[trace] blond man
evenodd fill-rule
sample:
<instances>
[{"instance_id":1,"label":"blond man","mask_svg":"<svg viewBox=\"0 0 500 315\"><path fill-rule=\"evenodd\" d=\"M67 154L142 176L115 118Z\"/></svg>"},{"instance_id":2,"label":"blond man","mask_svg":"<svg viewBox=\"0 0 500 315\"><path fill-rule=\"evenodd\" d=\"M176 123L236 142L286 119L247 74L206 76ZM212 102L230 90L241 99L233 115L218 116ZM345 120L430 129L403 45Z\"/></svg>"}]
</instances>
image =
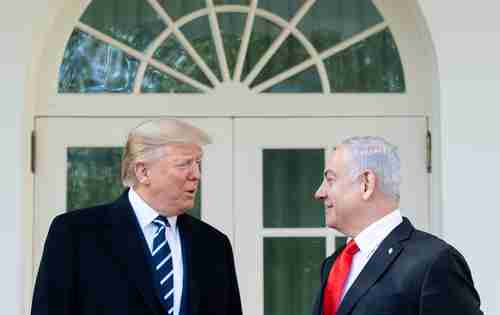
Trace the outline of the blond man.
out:
<instances>
[{"instance_id":1,"label":"blond man","mask_svg":"<svg viewBox=\"0 0 500 315\"><path fill-rule=\"evenodd\" d=\"M209 225L184 213L193 206L200 179L200 163L203 152L202 146L211 142L210 138L201 130L184 122L171 119L146 121L129 133L122 160L122 181L127 188L119 199L112 203L62 214L53 220L46 242L36 282L32 307L32 315L105 315L143 315L242 314L231 244L225 235Z\"/></svg>"}]
</instances>

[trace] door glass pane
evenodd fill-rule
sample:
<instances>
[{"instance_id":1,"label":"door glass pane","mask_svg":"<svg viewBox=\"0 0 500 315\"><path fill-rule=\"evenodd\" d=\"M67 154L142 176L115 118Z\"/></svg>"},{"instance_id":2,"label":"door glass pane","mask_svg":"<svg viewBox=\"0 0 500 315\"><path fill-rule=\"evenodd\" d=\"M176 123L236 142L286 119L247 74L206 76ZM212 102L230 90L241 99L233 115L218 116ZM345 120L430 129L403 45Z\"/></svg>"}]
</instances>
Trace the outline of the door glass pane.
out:
<instances>
[{"instance_id":1,"label":"door glass pane","mask_svg":"<svg viewBox=\"0 0 500 315\"><path fill-rule=\"evenodd\" d=\"M206 7L206 0L178 0L174 1L170 0L159 0L158 2L172 19L176 20L183 16L198 10Z\"/></svg>"},{"instance_id":2,"label":"door glass pane","mask_svg":"<svg viewBox=\"0 0 500 315\"><path fill-rule=\"evenodd\" d=\"M324 162L324 149L263 149L263 191L264 227L269 228L302 227L324 227L324 212L322 204L313 199L313 193L322 177Z\"/></svg>"},{"instance_id":3,"label":"door glass pane","mask_svg":"<svg viewBox=\"0 0 500 315\"><path fill-rule=\"evenodd\" d=\"M186 83L180 81L157 69L149 65L146 70L142 84L141 91L143 93L201 93L201 91L194 87Z\"/></svg>"},{"instance_id":4,"label":"door glass pane","mask_svg":"<svg viewBox=\"0 0 500 315\"><path fill-rule=\"evenodd\" d=\"M242 77L244 79L248 73L252 70L262 56L268 49L281 31L279 27L265 19L257 16L255 16L253 28L249 43L248 48L247 54L245 60L245 64L243 68Z\"/></svg>"},{"instance_id":5,"label":"door glass pane","mask_svg":"<svg viewBox=\"0 0 500 315\"><path fill-rule=\"evenodd\" d=\"M219 69L219 64L214 42L212 38L212 33L208 17L206 16L202 16L190 22L185 25L180 29L191 44L207 65L214 73L220 81L221 77Z\"/></svg>"},{"instance_id":6,"label":"door glass pane","mask_svg":"<svg viewBox=\"0 0 500 315\"><path fill-rule=\"evenodd\" d=\"M67 151L67 207L68 211L84 208L111 202L118 198L125 189L122 184L120 175L122 148L118 147L70 147ZM201 199L201 186L196 196L194 209L190 209L188 213L200 219Z\"/></svg>"},{"instance_id":7,"label":"door glass pane","mask_svg":"<svg viewBox=\"0 0 500 315\"><path fill-rule=\"evenodd\" d=\"M304 3L304 0L289 0L285 1L267 0L258 0L258 7L273 13L281 17L286 20L290 20L297 12Z\"/></svg>"},{"instance_id":8,"label":"door glass pane","mask_svg":"<svg viewBox=\"0 0 500 315\"><path fill-rule=\"evenodd\" d=\"M138 60L129 56L122 51L110 45L100 41L85 33L78 30L74 30L68 42L63 56L63 60L59 70L59 80L58 89L59 93L131 93L139 64Z\"/></svg>"},{"instance_id":9,"label":"door glass pane","mask_svg":"<svg viewBox=\"0 0 500 315\"><path fill-rule=\"evenodd\" d=\"M154 53L153 57L158 60L181 73L186 75L196 80L201 83L211 87L213 87L209 80L207 79L205 75L201 70L194 62L190 56L187 52L177 40L174 36L170 36L170 37L166 39Z\"/></svg>"},{"instance_id":10,"label":"door glass pane","mask_svg":"<svg viewBox=\"0 0 500 315\"><path fill-rule=\"evenodd\" d=\"M249 5L251 0L213 0L214 5Z\"/></svg>"},{"instance_id":11,"label":"door glass pane","mask_svg":"<svg viewBox=\"0 0 500 315\"><path fill-rule=\"evenodd\" d=\"M67 208L69 211L105 203L111 202L120 196L124 189L120 176L120 171L122 148L106 148L70 147L67 151Z\"/></svg>"},{"instance_id":12,"label":"door glass pane","mask_svg":"<svg viewBox=\"0 0 500 315\"><path fill-rule=\"evenodd\" d=\"M218 14L218 20L225 51L226 57L228 65L231 77L232 76L237 60L238 56L245 25L247 16L246 14L238 13L226 13L222 14Z\"/></svg>"},{"instance_id":13,"label":"door glass pane","mask_svg":"<svg viewBox=\"0 0 500 315\"><path fill-rule=\"evenodd\" d=\"M371 0L317 0L298 25L299 30L303 32L312 43L318 51L322 51L335 45L372 26L383 21L383 19L374 5Z\"/></svg>"},{"instance_id":14,"label":"door glass pane","mask_svg":"<svg viewBox=\"0 0 500 315\"><path fill-rule=\"evenodd\" d=\"M255 80L252 82L251 87L256 85L275 76L284 71L287 70L305 60L309 57L308 53L300 42L293 36L289 36L261 71Z\"/></svg>"},{"instance_id":15,"label":"door glass pane","mask_svg":"<svg viewBox=\"0 0 500 315\"><path fill-rule=\"evenodd\" d=\"M80 20L84 23L96 29L101 32L114 38L138 50L143 51L153 40L160 32L166 28L166 26L156 12L146 0L93 0L85 11Z\"/></svg>"},{"instance_id":16,"label":"door glass pane","mask_svg":"<svg viewBox=\"0 0 500 315\"><path fill-rule=\"evenodd\" d=\"M316 66L313 66L308 69L297 74L279 83L272 86L264 91L266 93L321 93L323 90L320 77L318 72Z\"/></svg>"},{"instance_id":17,"label":"door glass pane","mask_svg":"<svg viewBox=\"0 0 500 315\"><path fill-rule=\"evenodd\" d=\"M271 315L283 314L290 315L299 315L310 314L312 309L312 303L320 281L320 266L325 257L325 239L321 237L301 238L266 238L264 240L264 315Z\"/></svg>"},{"instance_id":18,"label":"door glass pane","mask_svg":"<svg viewBox=\"0 0 500 315\"><path fill-rule=\"evenodd\" d=\"M389 29L376 34L345 50L325 60L325 65L329 78L332 92L405 92L405 84L403 70L397 47Z\"/></svg>"}]
</instances>

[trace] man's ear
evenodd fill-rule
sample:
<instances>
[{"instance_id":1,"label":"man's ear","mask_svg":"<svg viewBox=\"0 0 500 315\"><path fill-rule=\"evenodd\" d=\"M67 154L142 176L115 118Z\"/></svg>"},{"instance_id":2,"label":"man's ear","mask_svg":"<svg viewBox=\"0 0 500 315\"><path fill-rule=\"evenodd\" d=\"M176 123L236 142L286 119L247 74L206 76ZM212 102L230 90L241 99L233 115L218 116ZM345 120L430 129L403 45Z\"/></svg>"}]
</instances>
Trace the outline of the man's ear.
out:
<instances>
[{"instance_id":1,"label":"man's ear","mask_svg":"<svg viewBox=\"0 0 500 315\"><path fill-rule=\"evenodd\" d=\"M361 174L360 179L361 177L360 183L361 181L362 197L364 201L368 200L373 195L374 191L375 191L377 178L375 173L371 170L366 170Z\"/></svg>"},{"instance_id":2,"label":"man's ear","mask_svg":"<svg viewBox=\"0 0 500 315\"><path fill-rule=\"evenodd\" d=\"M134 169L135 175L137 179L140 184L148 185L150 183L149 172L149 171L145 163L141 161L135 163Z\"/></svg>"}]
</instances>

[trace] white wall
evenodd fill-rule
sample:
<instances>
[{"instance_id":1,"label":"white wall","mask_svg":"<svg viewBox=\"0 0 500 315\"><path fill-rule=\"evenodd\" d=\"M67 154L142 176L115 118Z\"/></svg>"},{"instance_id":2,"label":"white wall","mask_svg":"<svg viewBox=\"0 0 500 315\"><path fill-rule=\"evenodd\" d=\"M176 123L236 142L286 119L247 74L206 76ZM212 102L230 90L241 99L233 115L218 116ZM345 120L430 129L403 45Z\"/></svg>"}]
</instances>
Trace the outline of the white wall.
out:
<instances>
[{"instance_id":1,"label":"white wall","mask_svg":"<svg viewBox=\"0 0 500 315\"><path fill-rule=\"evenodd\" d=\"M483 302L483 311L487 314L500 314L500 273L499 269L500 255L498 250L500 214L499 192L500 182L500 47L500 24L497 19L500 8L500 2L487 0L481 1L451 1L419 0L435 45L439 68L441 103L443 202L442 229L444 238L453 244L461 251L468 261Z\"/></svg>"},{"instance_id":2,"label":"white wall","mask_svg":"<svg viewBox=\"0 0 500 315\"><path fill-rule=\"evenodd\" d=\"M2 178L0 182L1 217L0 224L0 246L3 254L0 263L0 294L1 298L0 307L0 314L21 314L23 307L22 303L24 278L23 253L24 242L22 236L21 190L22 180L21 160L23 155L21 144L21 126L25 100L24 87L27 71L27 65L30 59L29 54L29 43L25 40L31 31L31 25L27 23L20 23L20 17L26 16L21 12L29 4L18 1L14 1L0 11L0 40L2 44L0 51L0 80L1 84L0 119L0 131Z\"/></svg>"},{"instance_id":3,"label":"white wall","mask_svg":"<svg viewBox=\"0 0 500 315\"><path fill-rule=\"evenodd\" d=\"M500 207L497 203L497 189L500 176L499 166L500 156L500 124L497 120L500 115L499 93L500 87L500 43L500 25L497 18L500 7L499 1L451 1L419 0L435 43L438 60L441 98L443 197L443 208L442 229L444 238L456 246L468 260L483 301L483 309L486 314L500 314L500 278L497 266L500 256L494 241L500 239L495 232L500 221ZM8 9L0 10L0 38L2 45L0 52L0 79L2 83L0 109L0 142L2 146L2 179L0 183L0 199L2 203L2 219L0 223L0 244L5 258L0 261L0 293L1 299L0 310L1 314L23 314L24 288L23 230L24 219L21 212L23 171L21 162L27 158L27 139L22 127L26 96L26 82L33 49L36 44L32 41L34 24L26 23L42 16L48 5L47 0L31 2L11 2Z\"/></svg>"},{"instance_id":4,"label":"white wall","mask_svg":"<svg viewBox=\"0 0 500 315\"><path fill-rule=\"evenodd\" d=\"M25 276L31 272L31 261L26 261L25 252L31 250L31 238L32 214L25 210L31 205L22 194L33 194L25 188L31 186L32 178L29 171L30 131L32 127L32 109L36 102L36 98L31 92L34 88L28 84L32 72L37 71L32 66L32 60L37 59L41 50L39 47L42 37L40 36L53 20L53 14L49 14L54 7L52 0L41 0L32 2L14 1L9 3L8 8L0 9L0 41L2 45L0 52L0 80L1 84L0 119L0 132L2 176L0 183L0 199L2 203L0 226L0 247L3 253L0 263L0 314L25 314L26 303L32 297L25 297L32 280Z\"/></svg>"}]
</instances>

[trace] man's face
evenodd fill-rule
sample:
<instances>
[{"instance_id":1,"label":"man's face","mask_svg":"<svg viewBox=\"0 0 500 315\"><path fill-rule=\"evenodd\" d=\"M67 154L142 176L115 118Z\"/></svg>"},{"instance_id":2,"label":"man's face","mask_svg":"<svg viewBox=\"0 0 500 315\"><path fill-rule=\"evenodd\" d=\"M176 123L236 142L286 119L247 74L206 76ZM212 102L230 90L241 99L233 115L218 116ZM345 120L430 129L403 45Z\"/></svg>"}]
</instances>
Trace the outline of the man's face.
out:
<instances>
[{"instance_id":1,"label":"man's face","mask_svg":"<svg viewBox=\"0 0 500 315\"><path fill-rule=\"evenodd\" d=\"M160 207L158 210L168 211L168 215L179 215L183 213L194 206L194 202L200 178L200 165L203 151L200 146L196 144L173 144L165 146L166 156L159 160L152 162L149 167L150 171L150 184L148 188L150 193Z\"/></svg>"},{"instance_id":2,"label":"man's face","mask_svg":"<svg viewBox=\"0 0 500 315\"><path fill-rule=\"evenodd\" d=\"M360 200L361 196L359 186L349 173L349 169L346 160L349 156L349 152L340 144L326 162L322 184L318 189L314 195L315 199L324 201L325 209L325 219L326 225L345 233L353 223L359 211Z\"/></svg>"}]
</instances>

